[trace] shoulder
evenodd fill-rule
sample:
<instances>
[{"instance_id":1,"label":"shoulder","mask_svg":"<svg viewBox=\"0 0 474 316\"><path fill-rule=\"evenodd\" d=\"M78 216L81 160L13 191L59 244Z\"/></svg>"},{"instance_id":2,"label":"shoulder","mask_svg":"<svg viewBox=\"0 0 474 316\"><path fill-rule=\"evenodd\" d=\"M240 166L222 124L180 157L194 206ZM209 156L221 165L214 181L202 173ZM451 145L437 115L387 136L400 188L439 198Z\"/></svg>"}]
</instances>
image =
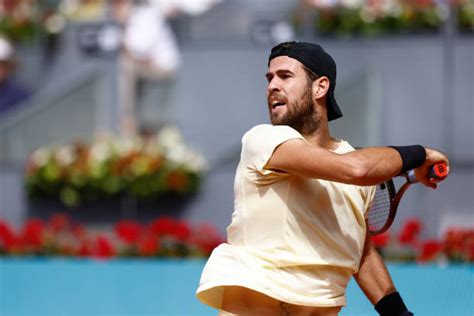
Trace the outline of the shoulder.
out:
<instances>
[{"instance_id":1,"label":"shoulder","mask_svg":"<svg viewBox=\"0 0 474 316\"><path fill-rule=\"evenodd\" d=\"M266 138L275 138L273 137L279 138L283 136L289 136L292 138L303 138L303 136L297 131L289 126L285 125L260 124L253 127L245 133L241 140L244 142L253 139L258 139L263 137Z\"/></svg>"},{"instance_id":2,"label":"shoulder","mask_svg":"<svg viewBox=\"0 0 474 316\"><path fill-rule=\"evenodd\" d=\"M249 160L255 159L259 162L258 165L263 167L270 157L277 146L288 140L297 138L304 139L302 135L294 129L288 126L280 125L276 126L268 124L261 124L250 129L242 138L242 158Z\"/></svg>"},{"instance_id":3,"label":"shoulder","mask_svg":"<svg viewBox=\"0 0 474 316\"><path fill-rule=\"evenodd\" d=\"M264 176L276 173L265 169L265 168L274 151L279 145L288 140L297 138L304 139L303 136L294 129L288 126L280 125L276 126L268 124L261 124L252 128L243 136L242 140L241 163L247 167L247 170L257 170L258 175L253 178L255 182L260 176Z\"/></svg>"},{"instance_id":4,"label":"shoulder","mask_svg":"<svg viewBox=\"0 0 474 316\"><path fill-rule=\"evenodd\" d=\"M260 124L253 127L244 134L244 138L257 134L266 133L268 133L274 130L276 126L269 124Z\"/></svg>"}]
</instances>

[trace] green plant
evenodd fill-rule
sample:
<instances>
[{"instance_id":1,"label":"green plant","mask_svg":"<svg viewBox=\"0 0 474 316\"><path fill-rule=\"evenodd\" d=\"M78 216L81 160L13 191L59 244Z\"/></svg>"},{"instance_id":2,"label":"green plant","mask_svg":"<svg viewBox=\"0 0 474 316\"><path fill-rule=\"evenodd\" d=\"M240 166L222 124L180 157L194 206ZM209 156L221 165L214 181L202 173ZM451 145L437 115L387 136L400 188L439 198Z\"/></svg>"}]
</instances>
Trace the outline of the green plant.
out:
<instances>
[{"instance_id":1,"label":"green plant","mask_svg":"<svg viewBox=\"0 0 474 316\"><path fill-rule=\"evenodd\" d=\"M68 144L55 147L41 147L32 153L27 163L25 182L28 195L31 199L58 199L68 206L76 206L88 201L125 195L140 199L152 198L165 194L175 194L182 195L197 192L206 166L202 156L185 145L177 128L167 127L154 136L146 138L117 138L107 137L98 139L91 144L79 143Z\"/></svg>"},{"instance_id":2,"label":"green plant","mask_svg":"<svg viewBox=\"0 0 474 316\"><path fill-rule=\"evenodd\" d=\"M418 0L414 1L400 0L370 1L336 1L333 5L312 3L310 9L317 13L314 25L318 33L323 35L345 37L360 36L371 37L380 35L397 34L422 33L429 32L434 33L439 31L446 17L447 9L438 2L433 0ZM457 17L459 31L474 32L474 0L461 0L449 2ZM303 25L296 16L294 20L295 25Z\"/></svg>"}]
</instances>

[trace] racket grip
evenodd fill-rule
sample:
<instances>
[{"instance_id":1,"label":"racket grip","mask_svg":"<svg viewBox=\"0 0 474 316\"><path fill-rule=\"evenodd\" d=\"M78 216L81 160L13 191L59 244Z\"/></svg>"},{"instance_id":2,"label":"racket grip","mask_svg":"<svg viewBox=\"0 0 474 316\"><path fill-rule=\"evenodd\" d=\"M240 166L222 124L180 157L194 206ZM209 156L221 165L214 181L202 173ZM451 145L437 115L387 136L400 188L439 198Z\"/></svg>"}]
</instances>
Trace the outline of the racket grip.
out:
<instances>
[{"instance_id":1,"label":"racket grip","mask_svg":"<svg viewBox=\"0 0 474 316\"><path fill-rule=\"evenodd\" d=\"M428 176L430 178L441 179L447 176L448 172L448 169L446 163L440 163L433 165L430 170ZM407 174L407 179L409 183L415 183L420 181L416 178L414 170L412 168Z\"/></svg>"},{"instance_id":2,"label":"racket grip","mask_svg":"<svg viewBox=\"0 0 474 316\"><path fill-rule=\"evenodd\" d=\"M441 179L447 176L448 174L448 169L446 163L440 163L432 166L429 173L429 177L432 178Z\"/></svg>"}]
</instances>

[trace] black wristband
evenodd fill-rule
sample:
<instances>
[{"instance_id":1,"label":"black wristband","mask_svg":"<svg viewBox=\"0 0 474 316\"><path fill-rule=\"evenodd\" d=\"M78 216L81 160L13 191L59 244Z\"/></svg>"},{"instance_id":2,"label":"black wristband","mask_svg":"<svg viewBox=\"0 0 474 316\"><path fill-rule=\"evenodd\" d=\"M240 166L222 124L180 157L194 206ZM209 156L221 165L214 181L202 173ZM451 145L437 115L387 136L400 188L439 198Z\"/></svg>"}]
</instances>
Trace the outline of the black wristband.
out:
<instances>
[{"instance_id":1,"label":"black wristband","mask_svg":"<svg viewBox=\"0 0 474 316\"><path fill-rule=\"evenodd\" d=\"M394 149L400 154L403 164L401 172L403 173L418 167L422 165L426 158L426 152L424 147L420 145L414 145L410 146L388 146Z\"/></svg>"},{"instance_id":2,"label":"black wristband","mask_svg":"<svg viewBox=\"0 0 474 316\"><path fill-rule=\"evenodd\" d=\"M375 307L376 311L382 316L405 316L414 315L410 312L409 312L400 295L398 292L394 292L385 296L376 303Z\"/></svg>"}]
</instances>

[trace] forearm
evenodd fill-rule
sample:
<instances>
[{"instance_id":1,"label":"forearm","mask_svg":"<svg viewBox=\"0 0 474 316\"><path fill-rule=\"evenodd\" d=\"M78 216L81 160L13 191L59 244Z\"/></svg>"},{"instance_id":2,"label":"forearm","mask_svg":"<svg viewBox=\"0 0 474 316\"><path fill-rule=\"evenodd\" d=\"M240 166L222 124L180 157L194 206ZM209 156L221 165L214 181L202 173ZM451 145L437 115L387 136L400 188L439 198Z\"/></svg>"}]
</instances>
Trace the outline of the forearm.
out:
<instances>
[{"instance_id":1,"label":"forearm","mask_svg":"<svg viewBox=\"0 0 474 316\"><path fill-rule=\"evenodd\" d=\"M301 141L297 140L295 141L289 141L281 145L276 149L267 166L270 169L282 170L292 174L296 174L301 176L358 185L375 185L399 174L402 168L402 160L399 154L395 149L387 147L374 147L362 149L343 154L337 154L323 148L305 144Z\"/></svg>"},{"instance_id":2,"label":"forearm","mask_svg":"<svg viewBox=\"0 0 474 316\"><path fill-rule=\"evenodd\" d=\"M361 289L374 306L383 297L396 291L395 287L388 271L382 259L372 244L368 236L358 273L353 276Z\"/></svg>"},{"instance_id":3,"label":"forearm","mask_svg":"<svg viewBox=\"0 0 474 316\"><path fill-rule=\"evenodd\" d=\"M392 280L383 260L377 252L371 241L369 236L367 235L363 254L358 273L354 277L359 286L381 316L414 316L407 308L400 295L396 290Z\"/></svg>"},{"instance_id":4,"label":"forearm","mask_svg":"<svg viewBox=\"0 0 474 316\"><path fill-rule=\"evenodd\" d=\"M351 163L359 166L359 173L355 180L357 185L373 185L378 184L388 179L399 175L402 169L402 160L399 154L395 149L388 147L371 147L369 148L360 149L343 155L343 159L348 159L353 162Z\"/></svg>"}]
</instances>

